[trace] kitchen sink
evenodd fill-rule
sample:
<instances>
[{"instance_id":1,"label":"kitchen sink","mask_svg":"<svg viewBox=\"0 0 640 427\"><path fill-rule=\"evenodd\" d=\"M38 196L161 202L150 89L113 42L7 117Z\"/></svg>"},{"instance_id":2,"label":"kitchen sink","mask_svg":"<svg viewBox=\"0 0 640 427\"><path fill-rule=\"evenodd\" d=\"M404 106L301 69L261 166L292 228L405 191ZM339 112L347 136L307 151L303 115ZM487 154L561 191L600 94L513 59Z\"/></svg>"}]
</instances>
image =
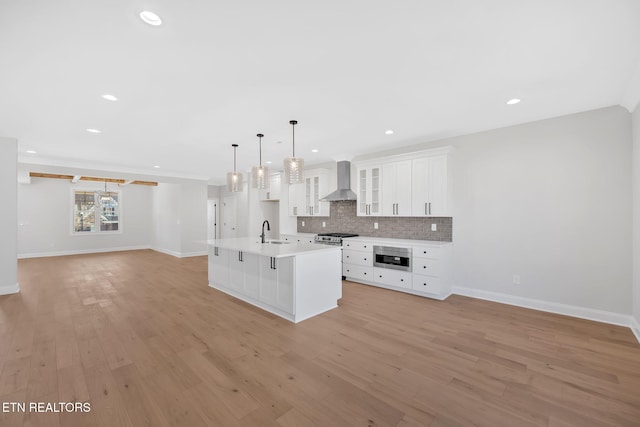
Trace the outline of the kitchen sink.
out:
<instances>
[{"instance_id":1,"label":"kitchen sink","mask_svg":"<svg viewBox=\"0 0 640 427\"><path fill-rule=\"evenodd\" d=\"M292 242L284 241L266 241L265 244L276 244L280 245L285 244L289 244ZM257 243L259 243L258 241Z\"/></svg>"}]
</instances>

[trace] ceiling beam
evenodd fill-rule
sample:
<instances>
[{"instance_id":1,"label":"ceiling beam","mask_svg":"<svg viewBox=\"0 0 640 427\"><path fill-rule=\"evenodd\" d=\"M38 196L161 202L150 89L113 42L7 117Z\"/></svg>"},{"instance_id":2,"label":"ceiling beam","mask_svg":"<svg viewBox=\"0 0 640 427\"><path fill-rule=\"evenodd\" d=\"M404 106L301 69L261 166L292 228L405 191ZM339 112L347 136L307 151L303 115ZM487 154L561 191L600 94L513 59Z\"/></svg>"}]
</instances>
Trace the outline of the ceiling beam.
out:
<instances>
[{"instance_id":1,"label":"ceiling beam","mask_svg":"<svg viewBox=\"0 0 640 427\"><path fill-rule=\"evenodd\" d=\"M74 183L78 182L79 180L96 182L109 183L116 183L122 185L126 184L130 184L152 186L157 186L158 182L133 180L125 181L124 179L93 177L73 175L57 174L40 173L36 172L30 172L29 177L43 178L60 179L69 180Z\"/></svg>"}]
</instances>

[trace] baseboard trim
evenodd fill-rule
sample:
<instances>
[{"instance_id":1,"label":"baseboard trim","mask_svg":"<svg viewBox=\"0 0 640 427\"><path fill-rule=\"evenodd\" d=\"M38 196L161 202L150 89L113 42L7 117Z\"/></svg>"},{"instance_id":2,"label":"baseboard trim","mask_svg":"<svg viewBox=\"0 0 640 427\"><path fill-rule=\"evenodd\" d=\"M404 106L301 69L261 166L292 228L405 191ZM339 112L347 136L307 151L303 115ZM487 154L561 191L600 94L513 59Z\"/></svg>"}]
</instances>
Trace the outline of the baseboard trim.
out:
<instances>
[{"instance_id":1,"label":"baseboard trim","mask_svg":"<svg viewBox=\"0 0 640 427\"><path fill-rule=\"evenodd\" d=\"M197 252L193 252L181 253L180 257L183 258L190 257L203 256L208 255L208 251L195 251Z\"/></svg>"},{"instance_id":2,"label":"baseboard trim","mask_svg":"<svg viewBox=\"0 0 640 427\"><path fill-rule=\"evenodd\" d=\"M79 250L59 251L46 252L34 253L26 253L18 254L17 257L19 259L23 259L45 257L76 255L99 253L117 252L121 251L140 250L148 249L152 248L148 245L144 245L140 246L115 247L111 248L100 248Z\"/></svg>"},{"instance_id":3,"label":"baseboard trim","mask_svg":"<svg viewBox=\"0 0 640 427\"><path fill-rule=\"evenodd\" d=\"M180 258L182 258L200 256L208 255L208 251L189 252L183 253L175 251L157 247L151 247L152 250L169 255Z\"/></svg>"},{"instance_id":4,"label":"baseboard trim","mask_svg":"<svg viewBox=\"0 0 640 427\"><path fill-rule=\"evenodd\" d=\"M18 293L20 289L19 288L19 283L14 284L16 285L12 285L4 286L0 287L0 295L6 295Z\"/></svg>"},{"instance_id":5,"label":"baseboard trim","mask_svg":"<svg viewBox=\"0 0 640 427\"><path fill-rule=\"evenodd\" d=\"M632 315L631 320L631 324L630 328L639 343L640 343L640 322L637 321Z\"/></svg>"},{"instance_id":6,"label":"baseboard trim","mask_svg":"<svg viewBox=\"0 0 640 427\"><path fill-rule=\"evenodd\" d=\"M516 296L464 287L453 287L453 294L497 302L542 311L559 314L622 326L631 327L632 316L628 315L582 307Z\"/></svg>"}]
</instances>

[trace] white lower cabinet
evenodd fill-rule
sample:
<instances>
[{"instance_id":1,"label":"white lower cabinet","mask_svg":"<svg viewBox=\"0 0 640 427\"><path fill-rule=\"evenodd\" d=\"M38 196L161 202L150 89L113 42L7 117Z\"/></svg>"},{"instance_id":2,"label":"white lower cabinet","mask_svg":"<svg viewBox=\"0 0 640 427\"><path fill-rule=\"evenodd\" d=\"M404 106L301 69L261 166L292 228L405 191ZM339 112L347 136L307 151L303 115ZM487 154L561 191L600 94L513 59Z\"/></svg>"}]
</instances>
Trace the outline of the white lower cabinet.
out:
<instances>
[{"instance_id":1,"label":"white lower cabinet","mask_svg":"<svg viewBox=\"0 0 640 427\"><path fill-rule=\"evenodd\" d=\"M260 257L260 265L259 300L264 303L281 309L293 313L293 257L284 258Z\"/></svg>"},{"instance_id":2,"label":"white lower cabinet","mask_svg":"<svg viewBox=\"0 0 640 427\"><path fill-rule=\"evenodd\" d=\"M347 264L343 263L343 275L349 280L353 279L357 280L372 281L373 279L373 268L359 265Z\"/></svg>"},{"instance_id":3,"label":"white lower cabinet","mask_svg":"<svg viewBox=\"0 0 640 427\"><path fill-rule=\"evenodd\" d=\"M244 292L245 294L254 298L258 298L259 294L259 256L255 254L251 254L243 252L242 255L242 261L244 264Z\"/></svg>"},{"instance_id":4,"label":"white lower cabinet","mask_svg":"<svg viewBox=\"0 0 640 427\"><path fill-rule=\"evenodd\" d=\"M348 280L414 294L437 299L445 299L451 292L451 244L428 244L417 245L410 241L402 239L381 239L361 237L343 239L343 274ZM373 266L374 257L372 248L376 245L403 248L411 248L412 253L411 262L411 271L405 271Z\"/></svg>"},{"instance_id":5,"label":"white lower cabinet","mask_svg":"<svg viewBox=\"0 0 640 427\"><path fill-rule=\"evenodd\" d=\"M229 287L234 290L242 292L244 289L244 265L241 260L242 252L236 251L229 251Z\"/></svg>"},{"instance_id":6,"label":"white lower cabinet","mask_svg":"<svg viewBox=\"0 0 640 427\"><path fill-rule=\"evenodd\" d=\"M227 251L229 258L228 268L230 273L229 282L230 288L252 297L257 298L259 293L259 258L257 255L239 251ZM223 251L223 249L218 249L218 251Z\"/></svg>"},{"instance_id":7,"label":"white lower cabinet","mask_svg":"<svg viewBox=\"0 0 640 427\"><path fill-rule=\"evenodd\" d=\"M209 281L214 284L225 287L229 287L229 250L215 247L212 252L212 256L209 257Z\"/></svg>"},{"instance_id":8,"label":"white lower cabinet","mask_svg":"<svg viewBox=\"0 0 640 427\"><path fill-rule=\"evenodd\" d=\"M345 249L343 251L343 263L349 264L353 264L363 266L373 266L372 256L372 252L365 252L353 250Z\"/></svg>"},{"instance_id":9,"label":"white lower cabinet","mask_svg":"<svg viewBox=\"0 0 640 427\"><path fill-rule=\"evenodd\" d=\"M391 269L384 268L374 267L373 271L374 277L374 282L390 286L394 286L407 289L412 289L412 273L408 272Z\"/></svg>"},{"instance_id":10,"label":"white lower cabinet","mask_svg":"<svg viewBox=\"0 0 640 427\"><path fill-rule=\"evenodd\" d=\"M239 238L237 239L222 239L221 243L233 246L227 249L209 245L209 286L217 289L262 309L296 323L337 307L338 300L342 297L341 262L341 253L340 248L322 245L293 245L295 253L284 255L270 247L258 249L263 253L255 253L255 238ZM237 250L238 246L246 246L250 252ZM271 256L272 252L280 256Z\"/></svg>"},{"instance_id":11,"label":"white lower cabinet","mask_svg":"<svg viewBox=\"0 0 640 427\"><path fill-rule=\"evenodd\" d=\"M315 243L315 235L309 234L281 234L280 237L281 240L289 241L299 243Z\"/></svg>"},{"instance_id":12,"label":"white lower cabinet","mask_svg":"<svg viewBox=\"0 0 640 427\"><path fill-rule=\"evenodd\" d=\"M439 294L443 291L440 286L440 278L438 277L418 275L413 276L412 288L417 291L426 293L435 294Z\"/></svg>"}]
</instances>

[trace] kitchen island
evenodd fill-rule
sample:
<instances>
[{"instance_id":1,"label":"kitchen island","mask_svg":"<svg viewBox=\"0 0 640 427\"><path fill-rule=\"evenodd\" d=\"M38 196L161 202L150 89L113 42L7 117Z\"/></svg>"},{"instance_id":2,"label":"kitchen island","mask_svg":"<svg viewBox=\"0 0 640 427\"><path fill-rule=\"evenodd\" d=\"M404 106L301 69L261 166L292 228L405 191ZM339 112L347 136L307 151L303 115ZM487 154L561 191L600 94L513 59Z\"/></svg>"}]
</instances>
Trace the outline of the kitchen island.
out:
<instances>
[{"instance_id":1,"label":"kitchen island","mask_svg":"<svg viewBox=\"0 0 640 427\"><path fill-rule=\"evenodd\" d=\"M209 286L291 321L296 323L337 307L337 302L342 296L341 247L308 243L299 243L276 241L261 243L259 238L231 238L208 241L209 253Z\"/></svg>"}]
</instances>

